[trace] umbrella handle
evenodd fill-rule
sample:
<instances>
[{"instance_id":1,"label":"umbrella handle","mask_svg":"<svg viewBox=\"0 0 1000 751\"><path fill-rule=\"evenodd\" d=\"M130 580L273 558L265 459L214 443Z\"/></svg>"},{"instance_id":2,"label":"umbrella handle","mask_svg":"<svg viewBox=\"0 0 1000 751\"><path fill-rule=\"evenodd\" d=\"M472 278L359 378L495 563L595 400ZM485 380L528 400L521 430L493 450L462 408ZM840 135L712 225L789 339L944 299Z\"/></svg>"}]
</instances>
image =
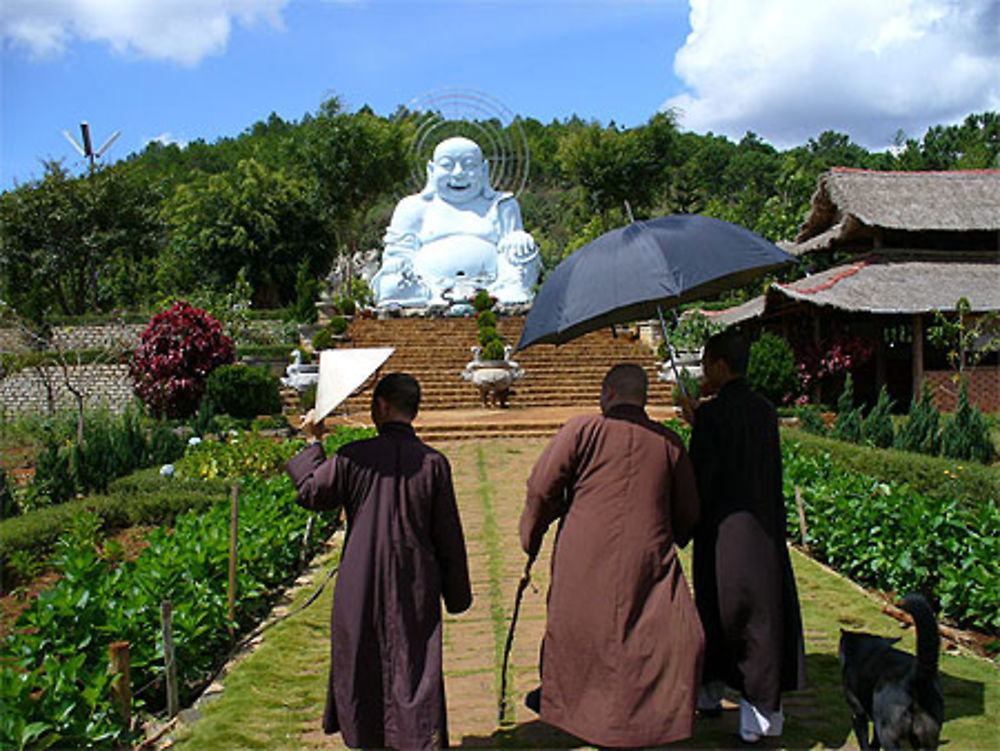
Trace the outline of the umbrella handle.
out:
<instances>
[{"instance_id":1,"label":"umbrella handle","mask_svg":"<svg viewBox=\"0 0 1000 751\"><path fill-rule=\"evenodd\" d=\"M674 376L682 397L687 401L689 397L684 381L680 376L676 366L673 347L670 341L667 329L661 307L657 304L657 311L665 343L666 343L669 360Z\"/></svg>"}]
</instances>

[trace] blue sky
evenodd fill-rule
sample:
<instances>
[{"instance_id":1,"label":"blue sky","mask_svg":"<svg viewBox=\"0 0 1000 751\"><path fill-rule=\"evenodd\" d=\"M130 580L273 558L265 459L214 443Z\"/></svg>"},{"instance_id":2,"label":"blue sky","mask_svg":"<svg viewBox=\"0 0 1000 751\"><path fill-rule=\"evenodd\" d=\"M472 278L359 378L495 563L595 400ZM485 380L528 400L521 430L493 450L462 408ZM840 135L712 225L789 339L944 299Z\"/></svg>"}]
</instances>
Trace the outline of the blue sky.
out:
<instances>
[{"instance_id":1,"label":"blue sky","mask_svg":"<svg viewBox=\"0 0 1000 751\"><path fill-rule=\"evenodd\" d=\"M117 129L123 133L104 158L120 159L156 138L181 143L232 136L273 112L294 121L336 94L350 111L368 103L380 115L447 86L483 91L516 113L546 122L574 115L629 126L639 125L663 107L674 107L685 130L722 133L736 139L750 129L780 148L799 144L829 128L845 132L870 149L887 147L898 129L919 138L930 125L960 121L968 113L1000 109L1000 0L812 0L367 0L5 0L0 7L2 43L0 189L41 176L40 158L57 158L76 171L85 165L61 133L67 129L79 140L79 121L89 121L96 149Z\"/></svg>"}]
</instances>

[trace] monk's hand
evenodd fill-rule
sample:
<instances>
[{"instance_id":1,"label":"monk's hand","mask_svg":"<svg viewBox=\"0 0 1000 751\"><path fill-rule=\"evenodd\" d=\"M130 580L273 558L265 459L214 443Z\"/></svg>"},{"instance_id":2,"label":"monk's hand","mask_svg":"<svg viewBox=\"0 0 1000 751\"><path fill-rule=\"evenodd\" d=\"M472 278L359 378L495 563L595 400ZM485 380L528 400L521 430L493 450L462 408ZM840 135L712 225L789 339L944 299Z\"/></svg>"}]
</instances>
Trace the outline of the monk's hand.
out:
<instances>
[{"instance_id":1,"label":"monk's hand","mask_svg":"<svg viewBox=\"0 0 1000 751\"><path fill-rule=\"evenodd\" d=\"M694 416L696 405L694 401L689 395L685 394L684 395L678 394L677 401L681 411L682 418L690 425L694 425Z\"/></svg>"},{"instance_id":2,"label":"monk's hand","mask_svg":"<svg viewBox=\"0 0 1000 751\"><path fill-rule=\"evenodd\" d=\"M325 430L322 419L317 422L314 409L311 409L303 415L300 427L306 439L310 443L321 442L325 434Z\"/></svg>"}]
</instances>

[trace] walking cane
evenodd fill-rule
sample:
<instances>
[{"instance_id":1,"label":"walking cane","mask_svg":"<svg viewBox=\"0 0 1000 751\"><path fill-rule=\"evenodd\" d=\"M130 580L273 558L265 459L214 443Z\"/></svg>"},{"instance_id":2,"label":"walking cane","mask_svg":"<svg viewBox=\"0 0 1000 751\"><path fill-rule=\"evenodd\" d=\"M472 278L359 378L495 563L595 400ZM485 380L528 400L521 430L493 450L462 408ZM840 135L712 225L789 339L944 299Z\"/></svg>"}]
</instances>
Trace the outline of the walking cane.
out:
<instances>
[{"instance_id":1,"label":"walking cane","mask_svg":"<svg viewBox=\"0 0 1000 751\"><path fill-rule=\"evenodd\" d=\"M530 582L530 572L535 556L531 554L527 561L516 591L514 607L505 645L502 665L500 697L498 704L498 724L502 723L508 706L507 693L507 671L512 644L522 598L524 592Z\"/></svg>"}]
</instances>

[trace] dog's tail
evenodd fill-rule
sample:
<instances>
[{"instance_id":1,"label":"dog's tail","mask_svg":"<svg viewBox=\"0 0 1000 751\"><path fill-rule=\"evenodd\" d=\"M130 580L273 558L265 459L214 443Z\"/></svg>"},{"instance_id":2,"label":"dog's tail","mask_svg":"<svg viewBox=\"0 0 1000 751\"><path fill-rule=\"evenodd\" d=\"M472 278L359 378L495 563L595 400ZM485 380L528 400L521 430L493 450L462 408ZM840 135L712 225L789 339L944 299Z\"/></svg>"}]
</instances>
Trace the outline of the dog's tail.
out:
<instances>
[{"instance_id":1,"label":"dog's tail","mask_svg":"<svg viewBox=\"0 0 1000 751\"><path fill-rule=\"evenodd\" d=\"M937 673L940 642L939 630L935 616L928 602L921 594L911 593L906 596L901 605L903 609L910 613L913 618L916 629L917 647L916 654L919 677L932 677Z\"/></svg>"}]
</instances>

